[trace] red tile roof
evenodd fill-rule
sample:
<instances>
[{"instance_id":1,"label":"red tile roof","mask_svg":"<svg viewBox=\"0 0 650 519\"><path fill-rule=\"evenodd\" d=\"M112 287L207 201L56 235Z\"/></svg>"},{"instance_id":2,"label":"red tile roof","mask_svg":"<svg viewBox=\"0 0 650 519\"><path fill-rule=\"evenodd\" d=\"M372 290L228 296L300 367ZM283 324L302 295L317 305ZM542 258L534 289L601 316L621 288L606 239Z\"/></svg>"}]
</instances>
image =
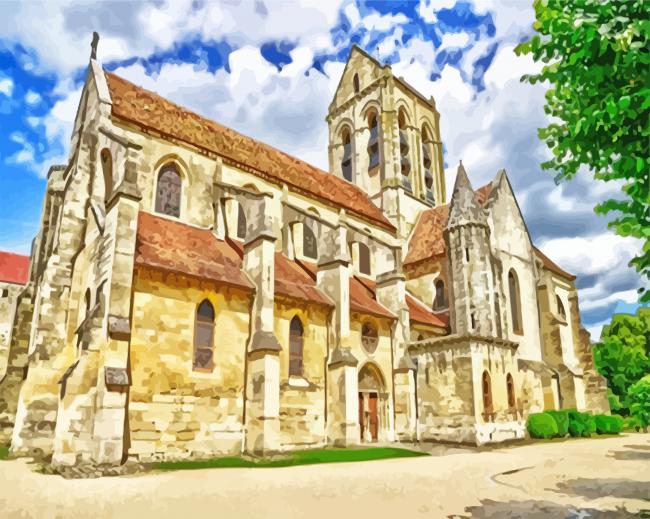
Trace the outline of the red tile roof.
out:
<instances>
[{"instance_id":1,"label":"red tile roof","mask_svg":"<svg viewBox=\"0 0 650 519\"><path fill-rule=\"evenodd\" d=\"M29 278L30 257L13 253L0 251L0 282L3 282L23 285L27 283Z\"/></svg>"},{"instance_id":2,"label":"red tile roof","mask_svg":"<svg viewBox=\"0 0 650 519\"><path fill-rule=\"evenodd\" d=\"M333 301L316 286L316 278L302 266L300 262L291 260L279 252L275 252L275 276L274 287L275 293L295 299L324 305L330 307L334 306ZM243 242L229 239L229 244L237 251L241 258L243 258Z\"/></svg>"},{"instance_id":3,"label":"red tile roof","mask_svg":"<svg viewBox=\"0 0 650 519\"><path fill-rule=\"evenodd\" d=\"M297 190L343 208L361 218L390 230L395 230L378 207L373 204L363 191L356 186L276 149L194 113L173 103L154 93L137 86L109 72L105 73L112 101L112 115L118 118L147 129L153 129L165 136L188 143L218 155L239 165L246 167L280 185L285 183Z\"/></svg>"},{"instance_id":4,"label":"red tile roof","mask_svg":"<svg viewBox=\"0 0 650 519\"><path fill-rule=\"evenodd\" d=\"M382 305L376 301L376 283L367 279L354 276L350 276L350 310L363 314L392 319L397 319L396 316Z\"/></svg>"},{"instance_id":5,"label":"red tile roof","mask_svg":"<svg viewBox=\"0 0 650 519\"><path fill-rule=\"evenodd\" d=\"M407 305L409 309L409 315L410 321L423 324L444 328L448 327L449 319L449 315L447 312L443 313L434 314L432 310L427 307L421 302L407 293L406 298Z\"/></svg>"},{"instance_id":6,"label":"red tile roof","mask_svg":"<svg viewBox=\"0 0 650 519\"><path fill-rule=\"evenodd\" d=\"M217 238L210 230L198 228L140 211L138 220L137 241L135 259L135 264L236 286L251 291L255 287L242 272L241 257L229 244Z\"/></svg>"},{"instance_id":7,"label":"red tile roof","mask_svg":"<svg viewBox=\"0 0 650 519\"><path fill-rule=\"evenodd\" d=\"M396 319L396 316L382 305L376 301L375 292L376 283L367 279L354 276L351 276L349 284L350 296L350 310L367 315ZM312 277L315 281L318 269L315 263L300 260L296 262L301 265Z\"/></svg>"},{"instance_id":8,"label":"red tile roof","mask_svg":"<svg viewBox=\"0 0 650 519\"><path fill-rule=\"evenodd\" d=\"M571 274L564 270L544 254L541 250L534 246L534 251L537 256L542 262L545 268L546 268L557 274L558 274L572 281L576 279L576 276Z\"/></svg>"},{"instance_id":9,"label":"red tile roof","mask_svg":"<svg viewBox=\"0 0 650 519\"><path fill-rule=\"evenodd\" d=\"M405 266L413 265L426 260L445 255L445 244L443 234L449 215L449 204L445 204L423 211L420 215L415 226L410 240L407 254L404 261ZM491 192L492 186L490 183L475 190L475 199L480 203L484 205Z\"/></svg>"}]
</instances>

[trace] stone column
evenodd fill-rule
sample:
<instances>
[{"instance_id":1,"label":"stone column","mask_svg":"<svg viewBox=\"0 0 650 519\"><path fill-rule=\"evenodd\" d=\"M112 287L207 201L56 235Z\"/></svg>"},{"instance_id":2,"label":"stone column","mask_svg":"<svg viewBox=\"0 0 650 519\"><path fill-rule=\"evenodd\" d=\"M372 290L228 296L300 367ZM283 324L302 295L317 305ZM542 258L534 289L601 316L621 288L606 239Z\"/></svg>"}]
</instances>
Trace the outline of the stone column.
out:
<instances>
[{"instance_id":1,"label":"stone column","mask_svg":"<svg viewBox=\"0 0 650 519\"><path fill-rule=\"evenodd\" d=\"M256 293L251 316L252 324L252 333L247 354L246 409L246 431L245 446L247 452L262 455L278 450L280 446L279 400L280 396L280 356L281 347L274 333L274 287L275 243L277 238L273 229L273 218L269 201L264 198L252 206L247 216L247 237L244 247L244 270L251 278L256 288Z\"/></svg>"},{"instance_id":2,"label":"stone column","mask_svg":"<svg viewBox=\"0 0 650 519\"><path fill-rule=\"evenodd\" d=\"M393 332L393 348L396 364L393 369L394 385L395 433L398 440L415 441L417 427L415 389L415 365L407 353L407 349L410 333L409 311L406 302L406 288L405 277L401 270L401 248L394 251L396 269L381 275L377 277L376 293L377 301L395 314L398 318L394 325Z\"/></svg>"},{"instance_id":3,"label":"stone column","mask_svg":"<svg viewBox=\"0 0 650 519\"><path fill-rule=\"evenodd\" d=\"M330 341L332 345L328 366L328 441L336 445L345 446L360 442L359 421L357 360L350 351L350 296L349 292L350 278L350 258L347 245L347 229L340 224L327 231L324 238L324 252L319 259L317 279L317 286L335 302L330 331Z\"/></svg>"}]
</instances>

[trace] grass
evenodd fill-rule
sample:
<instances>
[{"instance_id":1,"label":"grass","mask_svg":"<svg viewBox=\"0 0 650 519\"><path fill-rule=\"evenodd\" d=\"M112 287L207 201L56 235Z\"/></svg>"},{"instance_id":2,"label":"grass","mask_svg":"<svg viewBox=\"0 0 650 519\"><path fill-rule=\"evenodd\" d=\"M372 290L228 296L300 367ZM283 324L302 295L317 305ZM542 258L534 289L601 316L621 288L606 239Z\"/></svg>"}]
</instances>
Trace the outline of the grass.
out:
<instances>
[{"instance_id":1,"label":"grass","mask_svg":"<svg viewBox=\"0 0 650 519\"><path fill-rule=\"evenodd\" d=\"M297 451L269 459L250 459L239 457L226 457L201 460L173 461L155 463L152 468L160 470L185 470L215 468L272 468L305 465L328 463L354 462L396 458L404 458L424 456L429 454L400 448L382 447L375 448L345 449L334 449L334 448Z\"/></svg>"},{"instance_id":2,"label":"grass","mask_svg":"<svg viewBox=\"0 0 650 519\"><path fill-rule=\"evenodd\" d=\"M9 446L4 445L0 445L0 460L4 460L8 459L9 453Z\"/></svg>"}]
</instances>

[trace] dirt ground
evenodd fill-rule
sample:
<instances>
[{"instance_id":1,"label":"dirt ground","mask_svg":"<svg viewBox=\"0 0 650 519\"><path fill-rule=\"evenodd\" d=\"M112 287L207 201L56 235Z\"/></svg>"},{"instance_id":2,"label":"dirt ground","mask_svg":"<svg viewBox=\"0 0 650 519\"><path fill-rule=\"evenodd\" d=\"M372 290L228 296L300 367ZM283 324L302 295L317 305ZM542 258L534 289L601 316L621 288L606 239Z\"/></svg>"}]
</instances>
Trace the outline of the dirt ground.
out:
<instances>
[{"instance_id":1,"label":"dirt ground","mask_svg":"<svg viewBox=\"0 0 650 519\"><path fill-rule=\"evenodd\" d=\"M627 434L622 436L509 446L480 452L474 450L434 448L430 457L280 468L193 470L87 480L71 480L36 473L26 460L0 461L0 518L148 518L279 518L342 519L389 518L393 519L453 517L480 518L587 518L650 517L650 434Z\"/></svg>"}]
</instances>

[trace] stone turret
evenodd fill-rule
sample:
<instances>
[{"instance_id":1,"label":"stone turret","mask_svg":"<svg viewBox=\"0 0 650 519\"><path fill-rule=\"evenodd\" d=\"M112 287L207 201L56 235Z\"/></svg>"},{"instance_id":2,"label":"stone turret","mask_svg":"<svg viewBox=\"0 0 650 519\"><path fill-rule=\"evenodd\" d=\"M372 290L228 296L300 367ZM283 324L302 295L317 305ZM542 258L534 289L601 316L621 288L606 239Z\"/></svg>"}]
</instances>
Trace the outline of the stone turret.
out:
<instances>
[{"instance_id":1,"label":"stone turret","mask_svg":"<svg viewBox=\"0 0 650 519\"><path fill-rule=\"evenodd\" d=\"M470 333L489 337L496 336L494 293L493 259L490 251L489 238L490 233L486 214L477 199L461 161L459 166L451 202L448 221L444 233L448 257L451 282L451 323L453 333L462 335Z\"/></svg>"}]
</instances>

